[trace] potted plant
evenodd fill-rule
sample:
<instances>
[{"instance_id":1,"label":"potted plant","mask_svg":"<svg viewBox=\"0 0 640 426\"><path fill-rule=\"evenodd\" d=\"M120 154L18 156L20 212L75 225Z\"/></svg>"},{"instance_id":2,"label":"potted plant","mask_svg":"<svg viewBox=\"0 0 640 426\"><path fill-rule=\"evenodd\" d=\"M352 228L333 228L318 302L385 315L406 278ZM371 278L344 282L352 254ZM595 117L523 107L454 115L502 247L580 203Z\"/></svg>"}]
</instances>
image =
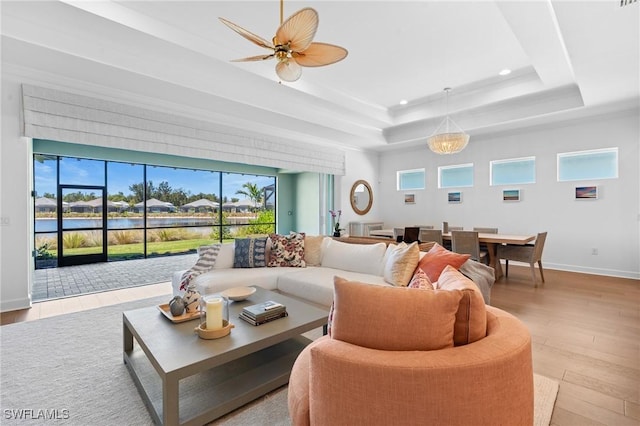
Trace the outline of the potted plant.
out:
<instances>
[{"instance_id":1,"label":"potted plant","mask_svg":"<svg viewBox=\"0 0 640 426\"><path fill-rule=\"evenodd\" d=\"M49 243L45 242L36 249L36 269L40 269L57 267L57 258L49 251L50 247Z\"/></svg>"}]
</instances>

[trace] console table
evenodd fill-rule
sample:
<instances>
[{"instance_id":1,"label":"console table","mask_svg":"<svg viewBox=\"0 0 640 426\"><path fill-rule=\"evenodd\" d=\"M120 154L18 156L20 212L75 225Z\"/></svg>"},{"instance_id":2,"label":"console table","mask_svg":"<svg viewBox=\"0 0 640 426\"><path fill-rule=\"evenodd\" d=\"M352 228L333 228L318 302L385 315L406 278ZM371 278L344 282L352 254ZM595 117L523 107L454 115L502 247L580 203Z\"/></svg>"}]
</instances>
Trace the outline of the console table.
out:
<instances>
[{"instance_id":1,"label":"console table","mask_svg":"<svg viewBox=\"0 0 640 426\"><path fill-rule=\"evenodd\" d=\"M384 222L369 222L357 221L349 222L349 236L370 236L372 230L378 230L383 228Z\"/></svg>"}]
</instances>

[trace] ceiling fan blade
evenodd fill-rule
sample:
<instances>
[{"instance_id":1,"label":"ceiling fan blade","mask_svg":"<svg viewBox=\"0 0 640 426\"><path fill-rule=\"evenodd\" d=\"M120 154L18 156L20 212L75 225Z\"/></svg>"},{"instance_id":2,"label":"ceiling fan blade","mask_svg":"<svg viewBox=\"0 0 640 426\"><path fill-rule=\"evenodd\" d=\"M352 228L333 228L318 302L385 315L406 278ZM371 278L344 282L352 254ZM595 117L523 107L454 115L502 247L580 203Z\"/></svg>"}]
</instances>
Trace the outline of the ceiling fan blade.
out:
<instances>
[{"instance_id":1,"label":"ceiling fan blade","mask_svg":"<svg viewBox=\"0 0 640 426\"><path fill-rule=\"evenodd\" d=\"M304 51L311 43L318 27L318 14L313 8L304 8L292 15L284 22L279 27L274 38L274 43L283 45L289 43L290 50L297 51Z\"/></svg>"},{"instance_id":2,"label":"ceiling fan blade","mask_svg":"<svg viewBox=\"0 0 640 426\"><path fill-rule=\"evenodd\" d=\"M341 60L347 56L348 52L347 50L339 46L325 43L313 42L307 49L302 52L293 52L293 56L299 65L307 67L317 67L332 64Z\"/></svg>"},{"instance_id":3,"label":"ceiling fan blade","mask_svg":"<svg viewBox=\"0 0 640 426\"><path fill-rule=\"evenodd\" d=\"M302 70L299 64L293 59L289 59L288 61L281 61L276 64L276 72L279 77L283 80L289 82L293 82L298 80L301 76Z\"/></svg>"},{"instance_id":4,"label":"ceiling fan blade","mask_svg":"<svg viewBox=\"0 0 640 426\"><path fill-rule=\"evenodd\" d=\"M268 55L260 55L242 58L231 60L231 62L246 62L259 61L266 60L270 59L274 57L274 54L270 54Z\"/></svg>"},{"instance_id":5,"label":"ceiling fan blade","mask_svg":"<svg viewBox=\"0 0 640 426\"><path fill-rule=\"evenodd\" d=\"M258 36L247 30L246 30L239 26L223 18L219 17L219 20L224 24L248 40L252 42L261 47L270 49L274 49L274 46L268 41L259 36Z\"/></svg>"}]
</instances>

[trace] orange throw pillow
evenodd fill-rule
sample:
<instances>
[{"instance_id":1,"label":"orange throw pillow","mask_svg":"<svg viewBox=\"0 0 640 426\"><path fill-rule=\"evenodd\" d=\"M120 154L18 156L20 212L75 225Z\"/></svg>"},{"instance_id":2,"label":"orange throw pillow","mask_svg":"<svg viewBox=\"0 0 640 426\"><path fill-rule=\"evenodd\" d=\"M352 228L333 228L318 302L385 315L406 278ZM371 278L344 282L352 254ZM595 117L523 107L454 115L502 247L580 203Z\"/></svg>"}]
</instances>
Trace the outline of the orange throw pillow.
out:
<instances>
[{"instance_id":1,"label":"orange throw pillow","mask_svg":"<svg viewBox=\"0 0 640 426\"><path fill-rule=\"evenodd\" d=\"M373 349L396 351L416 351L437 350L453 346L454 325L463 291L454 290L448 291L419 291L411 288L362 283L334 277L334 303L332 317L331 338Z\"/></svg>"},{"instance_id":2,"label":"orange throw pillow","mask_svg":"<svg viewBox=\"0 0 640 426\"><path fill-rule=\"evenodd\" d=\"M436 290L460 290L463 294L458 311L456 314L456 321L454 325L454 345L459 346L474 342L485 337L487 328L486 309L484 299L480 290L474 282L466 277L457 270L450 266L446 266L442 273L435 287Z\"/></svg>"},{"instance_id":3,"label":"orange throw pillow","mask_svg":"<svg viewBox=\"0 0 640 426\"><path fill-rule=\"evenodd\" d=\"M440 245L436 243L423 257L420 261L416 269L416 271L421 268L427 275L433 284L439 279L440 275L446 266L450 265L456 269L458 269L470 258L470 254L461 254L449 251Z\"/></svg>"}]
</instances>

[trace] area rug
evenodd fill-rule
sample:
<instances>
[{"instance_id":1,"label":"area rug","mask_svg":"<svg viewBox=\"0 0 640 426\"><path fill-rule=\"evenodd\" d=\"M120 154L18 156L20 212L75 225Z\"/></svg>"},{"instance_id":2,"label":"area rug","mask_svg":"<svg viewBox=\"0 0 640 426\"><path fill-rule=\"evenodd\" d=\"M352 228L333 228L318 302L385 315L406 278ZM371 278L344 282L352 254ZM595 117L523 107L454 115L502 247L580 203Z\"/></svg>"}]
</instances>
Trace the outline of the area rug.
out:
<instances>
[{"instance_id":1,"label":"area rug","mask_svg":"<svg viewBox=\"0 0 640 426\"><path fill-rule=\"evenodd\" d=\"M166 303L166 297L156 297L80 312L0 327L0 412L2 425L56 424L63 425L153 425L152 421L122 360L122 311ZM215 421L212 425L238 426L249 425L289 425L287 402L287 387L285 386ZM550 379L535 375L535 426L549 426L559 384Z\"/></svg>"}]
</instances>

